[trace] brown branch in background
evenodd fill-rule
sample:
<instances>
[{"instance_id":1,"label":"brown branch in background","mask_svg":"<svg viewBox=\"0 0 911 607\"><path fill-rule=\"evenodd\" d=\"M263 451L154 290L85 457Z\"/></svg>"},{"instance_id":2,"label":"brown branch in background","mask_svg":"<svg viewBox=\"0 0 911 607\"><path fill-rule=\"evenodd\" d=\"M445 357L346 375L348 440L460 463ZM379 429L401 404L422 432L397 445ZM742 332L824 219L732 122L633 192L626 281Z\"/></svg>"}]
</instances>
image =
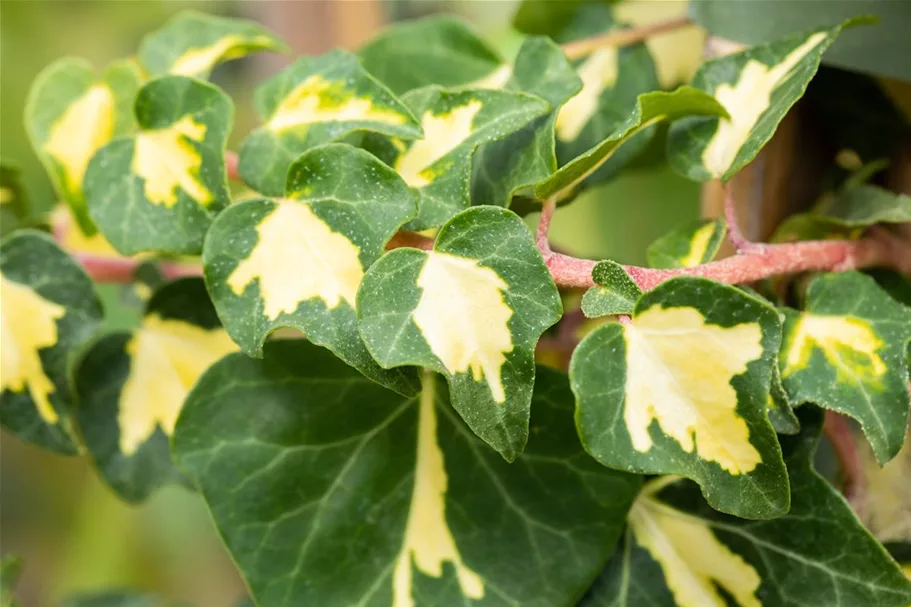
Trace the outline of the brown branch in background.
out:
<instances>
[{"instance_id":1,"label":"brown branch in background","mask_svg":"<svg viewBox=\"0 0 911 607\"><path fill-rule=\"evenodd\" d=\"M395 234L386 245L386 249L390 250L398 248L407 247L423 250L432 250L434 242L432 238L413 231L402 230Z\"/></svg>"},{"instance_id":2,"label":"brown branch in background","mask_svg":"<svg viewBox=\"0 0 911 607\"><path fill-rule=\"evenodd\" d=\"M569 60L579 59L587 56L602 48L626 46L640 42L652 36L666 32L672 31L691 24L692 22L687 16L681 16L632 28L616 30L600 35L575 41L562 45L563 52Z\"/></svg>"},{"instance_id":3,"label":"brown branch in background","mask_svg":"<svg viewBox=\"0 0 911 607\"><path fill-rule=\"evenodd\" d=\"M828 409L825 413L823 431L834 451L840 466L843 484L842 493L856 511L860 505L860 501L866 490L866 479L857 448L856 438L848 418Z\"/></svg>"}]
</instances>

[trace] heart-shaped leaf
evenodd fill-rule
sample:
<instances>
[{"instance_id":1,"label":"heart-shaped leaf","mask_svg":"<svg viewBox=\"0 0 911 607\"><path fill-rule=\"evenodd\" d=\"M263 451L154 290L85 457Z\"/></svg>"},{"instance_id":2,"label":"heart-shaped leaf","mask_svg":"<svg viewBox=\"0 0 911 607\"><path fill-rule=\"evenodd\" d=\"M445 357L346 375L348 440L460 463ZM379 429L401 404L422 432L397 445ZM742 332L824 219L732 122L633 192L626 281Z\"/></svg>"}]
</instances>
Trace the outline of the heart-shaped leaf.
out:
<instances>
[{"instance_id":1,"label":"heart-shaped leaf","mask_svg":"<svg viewBox=\"0 0 911 607\"><path fill-rule=\"evenodd\" d=\"M713 260L722 244L726 233L726 224L722 218L712 220L696 220L682 225L663 236L650 245L647 252L649 265L654 268L676 268L697 266Z\"/></svg>"},{"instance_id":2,"label":"heart-shaped leaf","mask_svg":"<svg viewBox=\"0 0 911 607\"><path fill-rule=\"evenodd\" d=\"M588 289L582 298L581 307L585 316L593 318L609 315L630 314L634 311L636 304L642 294L641 290L622 266L610 260L606 260L597 263L592 272L592 277L597 286Z\"/></svg>"}]
</instances>

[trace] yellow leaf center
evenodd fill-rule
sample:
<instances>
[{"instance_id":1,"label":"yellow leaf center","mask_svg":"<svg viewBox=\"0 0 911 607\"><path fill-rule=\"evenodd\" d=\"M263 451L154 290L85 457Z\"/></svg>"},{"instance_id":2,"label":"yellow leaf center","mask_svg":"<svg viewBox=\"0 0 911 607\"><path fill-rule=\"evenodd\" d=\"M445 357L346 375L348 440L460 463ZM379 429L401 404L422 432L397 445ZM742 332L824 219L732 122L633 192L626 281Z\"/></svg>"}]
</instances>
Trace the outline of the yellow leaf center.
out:
<instances>
[{"instance_id":1,"label":"yellow leaf center","mask_svg":"<svg viewBox=\"0 0 911 607\"><path fill-rule=\"evenodd\" d=\"M418 188L426 186L433 181L432 176L426 174L426 169L464 142L474 131L473 123L476 116L483 106L482 101L474 100L467 104L453 109L448 113L437 115L428 110L424 114L421 120L425 138L415 142L404 153L399 156L395 164L395 169L410 186Z\"/></svg>"},{"instance_id":2,"label":"yellow leaf center","mask_svg":"<svg viewBox=\"0 0 911 607\"><path fill-rule=\"evenodd\" d=\"M869 324L860 319L848 316L829 316L804 313L794 327L789 340L783 376L788 376L797 371L806 367L815 348L819 349L831 365L837 369L839 378L866 383L876 383L877 379L886 372L886 365L878 353L883 344Z\"/></svg>"},{"instance_id":3,"label":"yellow leaf center","mask_svg":"<svg viewBox=\"0 0 911 607\"><path fill-rule=\"evenodd\" d=\"M140 132L136 137L132 171L137 175L144 179L144 195L150 202L170 208L177 204L179 191L183 191L200 205L207 206L213 199L213 195L199 178L202 161L201 152L191 143L203 141L207 129L206 125L195 122L192 116L187 115L167 128Z\"/></svg>"},{"instance_id":4,"label":"yellow leaf center","mask_svg":"<svg viewBox=\"0 0 911 607\"><path fill-rule=\"evenodd\" d=\"M607 88L615 85L618 74L618 49L611 47L607 47L596 51L578 67L578 73L583 83L583 88L562 107L557 116L555 127L557 137L563 141L572 141L576 139L597 111L601 93Z\"/></svg>"}]
</instances>

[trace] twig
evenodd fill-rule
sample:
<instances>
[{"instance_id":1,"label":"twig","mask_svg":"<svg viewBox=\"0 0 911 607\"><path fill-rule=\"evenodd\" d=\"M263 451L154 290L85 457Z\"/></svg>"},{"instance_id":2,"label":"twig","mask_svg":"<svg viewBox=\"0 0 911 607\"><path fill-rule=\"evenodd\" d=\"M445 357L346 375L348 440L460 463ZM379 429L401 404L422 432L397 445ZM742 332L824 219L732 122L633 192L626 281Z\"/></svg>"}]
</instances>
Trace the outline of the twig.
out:
<instances>
[{"instance_id":1,"label":"twig","mask_svg":"<svg viewBox=\"0 0 911 607\"><path fill-rule=\"evenodd\" d=\"M238 169L238 161L239 163L238 155L234 152L226 151L224 157L226 168L227 177L228 181L242 182Z\"/></svg>"},{"instance_id":2,"label":"twig","mask_svg":"<svg viewBox=\"0 0 911 607\"><path fill-rule=\"evenodd\" d=\"M745 237L740 228L734 196L733 189L731 182L727 182L723 187L724 201L724 218L727 225L727 229L728 239L738 252L744 252L753 249L761 248L764 245L758 245Z\"/></svg>"},{"instance_id":3,"label":"twig","mask_svg":"<svg viewBox=\"0 0 911 607\"><path fill-rule=\"evenodd\" d=\"M861 505L863 495L866 489L866 478L861 463L853 430L846 417L828 409L825 413L823 431L833 449L840 465L843 484L842 493L855 510Z\"/></svg>"},{"instance_id":4,"label":"twig","mask_svg":"<svg viewBox=\"0 0 911 607\"><path fill-rule=\"evenodd\" d=\"M617 30L600 35L574 41L563 45L562 48L567 58L573 60L587 56L602 48L626 46L640 42L652 36L684 27L692 23L688 17L682 16L633 28Z\"/></svg>"},{"instance_id":5,"label":"twig","mask_svg":"<svg viewBox=\"0 0 911 607\"><path fill-rule=\"evenodd\" d=\"M97 282L116 283L128 283L134 280L135 273L144 260L125 257L101 256L83 253L73 253L73 257L80 263L91 278ZM157 264L165 280L171 280L182 277L202 275L202 269L199 264L169 261L162 261Z\"/></svg>"}]
</instances>

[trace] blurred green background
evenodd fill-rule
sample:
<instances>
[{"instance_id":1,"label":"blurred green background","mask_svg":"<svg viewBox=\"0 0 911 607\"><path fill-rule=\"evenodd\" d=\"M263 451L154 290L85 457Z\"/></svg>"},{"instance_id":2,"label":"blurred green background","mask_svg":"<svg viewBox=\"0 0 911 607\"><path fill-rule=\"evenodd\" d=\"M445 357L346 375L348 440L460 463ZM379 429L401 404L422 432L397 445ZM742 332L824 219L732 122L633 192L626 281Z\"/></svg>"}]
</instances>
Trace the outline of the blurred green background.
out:
<instances>
[{"instance_id":1,"label":"blurred green background","mask_svg":"<svg viewBox=\"0 0 911 607\"><path fill-rule=\"evenodd\" d=\"M0 437L0 552L21 554L25 564L17 595L25 607L55 605L74 593L114 588L132 588L157 592L169 599L208 607L233 606L246 592L219 540L199 498L180 488L165 488L139 508L121 504L91 471L85 459L53 456L5 434ZM156 28L176 12L189 7L220 15L253 18L278 31L298 53L320 53L336 45L354 49L387 22L438 12L459 13L472 22L509 58L521 39L508 25L516 2L504 0L477 2L416 1L401 0L196 2L148 0L120 1L50 1L2 0L0 8L0 156L22 165L26 189L34 207L47 212L55 203L50 184L27 141L21 118L29 85L43 66L64 55L84 56L98 65L133 53L143 33ZM698 215L699 186L675 175L665 164L642 162L605 186L591 192L557 213L552 232L556 247L581 256L613 258L621 262L643 264L647 245L674 225ZM249 103L255 84L287 63L288 57L251 57L219 67L213 79L235 97L237 118L230 147L234 149L255 123ZM111 327L126 327L136 321L137 312L124 303L128 298L121 287L103 287ZM627 18L653 20L685 7L679 1L633 3ZM698 58L699 37L665 41L671 53L693 55L693 49L673 48L673 44L695 45Z\"/></svg>"}]
</instances>

